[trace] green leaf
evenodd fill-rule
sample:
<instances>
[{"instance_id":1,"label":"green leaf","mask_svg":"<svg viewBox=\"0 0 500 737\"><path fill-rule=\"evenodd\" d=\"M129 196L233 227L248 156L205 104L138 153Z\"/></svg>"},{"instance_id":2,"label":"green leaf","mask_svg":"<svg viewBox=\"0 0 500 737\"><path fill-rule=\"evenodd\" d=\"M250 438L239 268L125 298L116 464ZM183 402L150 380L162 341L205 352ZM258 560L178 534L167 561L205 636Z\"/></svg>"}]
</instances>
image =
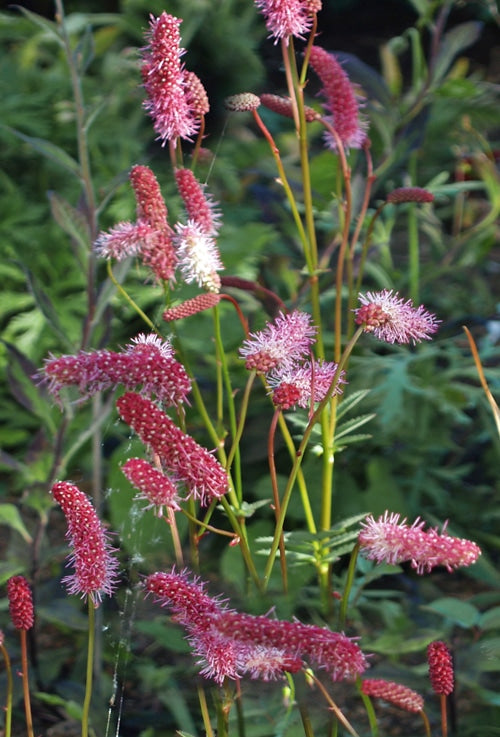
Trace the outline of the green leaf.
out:
<instances>
[{"instance_id":1,"label":"green leaf","mask_svg":"<svg viewBox=\"0 0 500 737\"><path fill-rule=\"evenodd\" d=\"M29 268L20 263L20 267L24 271L30 291L38 307L54 331L67 347L70 352L73 352L74 348L60 322L58 311Z\"/></svg>"},{"instance_id":2,"label":"green leaf","mask_svg":"<svg viewBox=\"0 0 500 737\"><path fill-rule=\"evenodd\" d=\"M473 605L468 602L457 599L453 597L445 597L435 600L432 604L421 606L424 610L434 612L441 615L455 624L462 627L467 628L478 625L481 617L479 610Z\"/></svg>"},{"instance_id":3,"label":"green leaf","mask_svg":"<svg viewBox=\"0 0 500 737\"><path fill-rule=\"evenodd\" d=\"M26 135L6 125L0 124L0 127L32 146L37 151L47 158L51 160L79 178L80 178L80 168L78 162L66 153L64 150L47 140Z\"/></svg>"},{"instance_id":4,"label":"green leaf","mask_svg":"<svg viewBox=\"0 0 500 737\"><path fill-rule=\"evenodd\" d=\"M446 33L441 40L435 62L432 68L432 75L431 84L438 85L444 78L456 56L461 53L464 49L476 42L481 34L482 24L478 22L471 21L458 25Z\"/></svg>"},{"instance_id":5,"label":"green leaf","mask_svg":"<svg viewBox=\"0 0 500 737\"><path fill-rule=\"evenodd\" d=\"M483 630L496 629L500 629L500 606L496 606L481 614L478 626Z\"/></svg>"},{"instance_id":6,"label":"green leaf","mask_svg":"<svg viewBox=\"0 0 500 737\"><path fill-rule=\"evenodd\" d=\"M45 18L44 17L32 12L21 6L17 5L11 5L10 7L18 10L29 20L40 28L61 46L63 46L63 40L61 36L56 23Z\"/></svg>"},{"instance_id":7,"label":"green leaf","mask_svg":"<svg viewBox=\"0 0 500 737\"><path fill-rule=\"evenodd\" d=\"M52 215L57 223L71 238L75 240L84 251L88 252L90 245L90 233L88 223L82 213L75 208L66 200L54 192L49 192L48 196L51 208Z\"/></svg>"},{"instance_id":8,"label":"green leaf","mask_svg":"<svg viewBox=\"0 0 500 737\"><path fill-rule=\"evenodd\" d=\"M12 504L6 503L4 504L0 504L0 525L5 525L18 532L22 536L26 543L31 544L32 542L32 538L24 524L16 506Z\"/></svg>"},{"instance_id":9,"label":"green leaf","mask_svg":"<svg viewBox=\"0 0 500 737\"><path fill-rule=\"evenodd\" d=\"M337 429L335 436L335 440L337 441L362 426L376 417L376 413L371 413L369 414L361 415L346 422L341 424Z\"/></svg>"},{"instance_id":10,"label":"green leaf","mask_svg":"<svg viewBox=\"0 0 500 737\"><path fill-rule=\"evenodd\" d=\"M351 393L343 398L341 403L339 405L337 413L337 421L342 417L367 396L371 391L370 389L364 389Z\"/></svg>"}]
</instances>

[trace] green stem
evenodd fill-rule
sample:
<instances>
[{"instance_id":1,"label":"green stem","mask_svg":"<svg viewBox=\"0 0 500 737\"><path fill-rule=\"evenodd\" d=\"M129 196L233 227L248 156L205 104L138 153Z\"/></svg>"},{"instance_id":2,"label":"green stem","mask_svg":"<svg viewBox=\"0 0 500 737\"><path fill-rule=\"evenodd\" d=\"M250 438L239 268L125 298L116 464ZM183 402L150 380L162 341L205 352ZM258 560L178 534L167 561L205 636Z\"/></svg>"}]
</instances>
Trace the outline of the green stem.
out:
<instances>
[{"instance_id":1,"label":"green stem","mask_svg":"<svg viewBox=\"0 0 500 737\"><path fill-rule=\"evenodd\" d=\"M7 681L6 703L5 712L4 737L11 737L12 713L13 689L13 681L11 663L8 652L3 643L0 646L1 651L4 659Z\"/></svg>"},{"instance_id":2,"label":"green stem","mask_svg":"<svg viewBox=\"0 0 500 737\"><path fill-rule=\"evenodd\" d=\"M88 604L88 618L89 622L88 633L87 663L86 670L86 681L85 694L82 712L82 716L81 733L82 737L88 737L89 725L89 713L92 694L93 680L94 640L95 642L95 605L90 595L87 602Z\"/></svg>"},{"instance_id":3,"label":"green stem","mask_svg":"<svg viewBox=\"0 0 500 737\"><path fill-rule=\"evenodd\" d=\"M27 651L27 631L23 629L24 630L20 630L21 650L22 674L23 691L26 723L28 737L34 737L31 707L29 684L28 662Z\"/></svg>"},{"instance_id":4,"label":"green stem","mask_svg":"<svg viewBox=\"0 0 500 737\"><path fill-rule=\"evenodd\" d=\"M359 550L359 543L356 543L351 553L346 579L339 613L338 630L344 630L345 628L349 599L354 581L356 567Z\"/></svg>"},{"instance_id":5,"label":"green stem","mask_svg":"<svg viewBox=\"0 0 500 737\"><path fill-rule=\"evenodd\" d=\"M378 723L373 705L370 697L364 694L361 688L361 679L358 677L356 684L359 693L363 701L370 725L370 729L372 737L378 737L379 733Z\"/></svg>"},{"instance_id":6,"label":"green stem","mask_svg":"<svg viewBox=\"0 0 500 737\"><path fill-rule=\"evenodd\" d=\"M206 697L205 691L202 686L198 685L197 688L198 696L206 737L215 737L211 724L210 719Z\"/></svg>"},{"instance_id":7,"label":"green stem","mask_svg":"<svg viewBox=\"0 0 500 737\"><path fill-rule=\"evenodd\" d=\"M239 544L246 567L249 574L257 588L261 592L265 591L265 587L261 581L252 558L244 528L240 523L227 499L223 496L220 501L220 502L229 520L234 531L239 539Z\"/></svg>"},{"instance_id":8,"label":"green stem","mask_svg":"<svg viewBox=\"0 0 500 737\"><path fill-rule=\"evenodd\" d=\"M117 290L131 306L148 326L153 331L161 337L160 331L156 328L154 324L150 319L137 304L123 287L116 279L112 271L111 263L108 259L107 264L107 270L109 278L115 286Z\"/></svg>"},{"instance_id":9,"label":"green stem","mask_svg":"<svg viewBox=\"0 0 500 737\"><path fill-rule=\"evenodd\" d=\"M274 455L274 443L279 416L281 415L281 409L277 408L274 413L270 427L268 437L268 461L273 497L275 518L279 519L280 507L280 501L277 476ZM282 580L284 593L288 592L288 580L286 562L286 556L284 536L282 532L279 540L280 562Z\"/></svg>"}]
</instances>

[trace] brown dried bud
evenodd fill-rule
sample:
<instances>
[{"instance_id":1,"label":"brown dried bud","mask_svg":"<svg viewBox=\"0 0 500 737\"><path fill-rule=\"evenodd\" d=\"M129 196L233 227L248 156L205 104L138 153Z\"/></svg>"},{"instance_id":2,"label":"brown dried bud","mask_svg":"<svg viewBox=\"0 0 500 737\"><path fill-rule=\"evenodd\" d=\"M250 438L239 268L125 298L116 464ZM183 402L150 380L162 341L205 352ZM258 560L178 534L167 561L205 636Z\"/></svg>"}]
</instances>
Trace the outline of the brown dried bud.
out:
<instances>
[{"instance_id":1,"label":"brown dried bud","mask_svg":"<svg viewBox=\"0 0 500 737\"><path fill-rule=\"evenodd\" d=\"M251 93L242 93L225 98L225 106L228 110L237 112L252 111L257 109L261 103L259 97Z\"/></svg>"}]
</instances>

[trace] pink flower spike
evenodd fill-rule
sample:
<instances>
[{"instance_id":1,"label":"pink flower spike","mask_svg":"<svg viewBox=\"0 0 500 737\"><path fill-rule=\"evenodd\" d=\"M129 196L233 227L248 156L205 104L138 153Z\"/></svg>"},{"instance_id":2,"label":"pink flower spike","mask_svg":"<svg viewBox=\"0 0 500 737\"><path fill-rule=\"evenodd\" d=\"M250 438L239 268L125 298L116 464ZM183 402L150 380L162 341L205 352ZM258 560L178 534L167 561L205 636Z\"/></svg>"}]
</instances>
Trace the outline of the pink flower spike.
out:
<instances>
[{"instance_id":1,"label":"pink flower spike","mask_svg":"<svg viewBox=\"0 0 500 737\"><path fill-rule=\"evenodd\" d=\"M435 641L430 643L427 649L427 656L429 668L429 675L432 687L436 694L446 696L452 693L454 689L454 671L452 655L449 649L445 643L441 641Z\"/></svg>"},{"instance_id":2,"label":"pink flower spike","mask_svg":"<svg viewBox=\"0 0 500 737\"><path fill-rule=\"evenodd\" d=\"M18 575L8 579L7 586L7 593L9 604L9 611L12 623L15 629L26 631L32 628L34 623L34 610L31 590L27 580L24 576Z\"/></svg>"},{"instance_id":3,"label":"pink flower spike","mask_svg":"<svg viewBox=\"0 0 500 737\"><path fill-rule=\"evenodd\" d=\"M121 222L115 226L108 232L101 232L94 244L94 249L98 257L108 259L114 259L118 261L122 261L128 257L139 255L155 237L155 231L146 223L139 223Z\"/></svg>"},{"instance_id":4,"label":"pink flower spike","mask_svg":"<svg viewBox=\"0 0 500 737\"><path fill-rule=\"evenodd\" d=\"M356 324L363 326L365 332L371 332L379 339L390 344L397 343L404 344L413 342L414 344L423 340L429 340L431 335L437 331L440 321L422 305L415 309L410 299L406 301L391 290L386 289L381 292L370 292L358 295L362 306L354 310Z\"/></svg>"},{"instance_id":5,"label":"pink flower spike","mask_svg":"<svg viewBox=\"0 0 500 737\"><path fill-rule=\"evenodd\" d=\"M211 308L218 304L221 299L221 295L217 293L209 292L200 294L177 305L166 309L163 313L162 317L166 322L170 322L188 317Z\"/></svg>"},{"instance_id":6,"label":"pink flower spike","mask_svg":"<svg viewBox=\"0 0 500 737\"><path fill-rule=\"evenodd\" d=\"M160 188L158 181L152 170L148 167L143 165L137 165L132 167L129 176L130 182L133 189L136 201L136 209L137 221L146 223L156 230L162 229L169 230L168 221L168 212Z\"/></svg>"},{"instance_id":7,"label":"pink flower spike","mask_svg":"<svg viewBox=\"0 0 500 737\"><path fill-rule=\"evenodd\" d=\"M161 401L170 406L176 406L185 401L191 387L189 378L183 366L173 358L173 350L170 343L162 341L157 335L140 335L133 339L122 354L106 350L90 352L80 352L74 356L68 355L48 359L42 371L42 377L49 385L49 392L59 399L60 390L65 386L77 386L84 400L99 391L115 388L121 385L130 390L142 385L142 393L153 394Z\"/></svg>"},{"instance_id":8,"label":"pink flower spike","mask_svg":"<svg viewBox=\"0 0 500 737\"><path fill-rule=\"evenodd\" d=\"M204 194L204 188L198 181L191 170L183 168L175 170L175 177L179 193L184 203L189 220L200 228L202 232L209 236L215 236L219 228L220 212L216 210L215 206L212 200Z\"/></svg>"},{"instance_id":9,"label":"pink flower spike","mask_svg":"<svg viewBox=\"0 0 500 737\"><path fill-rule=\"evenodd\" d=\"M177 224L176 228L177 232L174 239L179 266L184 279L189 284L194 283L210 292L219 293L221 284L218 272L224 268L220 258L214 238L208 235L201 226L193 221L188 220L187 225Z\"/></svg>"},{"instance_id":10,"label":"pink flower spike","mask_svg":"<svg viewBox=\"0 0 500 737\"><path fill-rule=\"evenodd\" d=\"M418 693L408 687L398 683L381 679L364 679L361 683L361 691L366 695L371 697L380 698L391 703L408 712L417 713L421 711L424 707L424 700Z\"/></svg>"},{"instance_id":11,"label":"pink flower spike","mask_svg":"<svg viewBox=\"0 0 500 737\"><path fill-rule=\"evenodd\" d=\"M148 39L149 43L142 53L142 76L147 95L144 106L154 121L154 128L163 144L168 141L175 142L177 138L190 139L199 129L199 120L194 111L186 87L184 68L180 60L184 51L180 47L180 35L179 28L182 21L164 12L157 18L151 15Z\"/></svg>"},{"instance_id":12,"label":"pink flower spike","mask_svg":"<svg viewBox=\"0 0 500 737\"><path fill-rule=\"evenodd\" d=\"M150 446L159 455L167 470L177 479L184 481L187 487L188 495L199 501L204 507L214 499L219 499L227 492L229 485L227 473L223 467L209 451L201 446L192 438L181 431L166 414L159 409L153 402L137 394L130 392L119 398L117 402L118 411L123 420L134 429L144 443Z\"/></svg>"},{"instance_id":13,"label":"pink flower spike","mask_svg":"<svg viewBox=\"0 0 500 737\"><path fill-rule=\"evenodd\" d=\"M401 523L399 514L386 512L376 521L370 514L362 524L358 539L362 553L366 558L394 565L405 562L411 562L412 567L420 574L431 571L435 566L445 566L450 573L454 568L472 565L481 553L480 548L472 541L449 536L432 529L424 532L425 522L418 519L409 527L404 519Z\"/></svg>"},{"instance_id":14,"label":"pink flower spike","mask_svg":"<svg viewBox=\"0 0 500 737\"><path fill-rule=\"evenodd\" d=\"M82 598L90 597L95 607L100 604L103 594L111 596L115 589L118 565L108 541L108 536L88 497L73 484L66 482L58 482L50 489L54 500L58 502L66 518L68 527L67 536L73 551L68 563L75 567L75 572L63 579L69 594L81 594Z\"/></svg>"},{"instance_id":15,"label":"pink flower spike","mask_svg":"<svg viewBox=\"0 0 500 737\"><path fill-rule=\"evenodd\" d=\"M256 6L263 14L266 20L266 26L270 35L275 38L275 42L281 39L287 40L290 36L301 38L311 29L312 21L312 13L317 12L316 8L321 9L321 4L316 0L256 0Z\"/></svg>"},{"instance_id":16,"label":"pink flower spike","mask_svg":"<svg viewBox=\"0 0 500 737\"><path fill-rule=\"evenodd\" d=\"M170 573L158 572L149 575L144 582L147 593L153 593L162 606L168 606L172 611L174 620L179 622L189 630L206 631L211 629L213 623L225 609L224 603L206 594L205 590L206 586L196 578L192 582L188 578L186 572L176 572L174 568Z\"/></svg>"},{"instance_id":17,"label":"pink flower spike","mask_svg":"<svg viewBox=\"0 0 500 737\"><path fill-rule=\"evenodd\" d=\"M359 103L353 87L345 71L335 56L318 46L312 46L310 56L310 65L324 85L321 93L326 99L324 106L330 116L325 119L332 125L346 149L355 148L361 148L366 139L366 123L360 120L359 111ZM325 135L328 146L336 151L337 145L335 139L328 131Z\"/></svg>"},{"instance_id":18,"label":"pink flower spike","mask_svg":"<svg viewBox=\"0 0 500 737\"><path fill-rule=\"evenodd\" d=\"M149 504L146 509L154 507L158 517L163 517L163 507L167 507L177 512L180 508L178 502L177 488L170 478L154 467L145 460L138 458L131 458L122 466L121 470L133 486L142 493L135 498L147 500Z\"/></svg>"},{"instance_id":19,"label":"pink flower spike","mask_svg":"<svg viewBox=\"0 0 500 737\"><path fill-rule=\"evenodd\" d=\"M259 373L266 373L278 367L287 368L295 361L308 355L311 346L316 332L316 327L311 324L312 317L307 313L296 310L288 314L280 313L273 323L269 323L265 329L256 333L250 333L249 338L245 340L239 351L240 355L245 361L245 365L248 370L254 369Z\"/></svg>"},{"instance_id":20,"label":"pink flower spike","mask_svg":"<svg viewBox=\"0 0 500 737\"><path fill-rule=\"evenodd\" d=\"M313 403L317 403L323 400L333 381L337 368L336 363L321 361L308 361L302 365L293 365L282 370L278 369L271 371L267 378L269 385L272 389L272 397L274 405L286 410L291 409L296 405L303 408L308 408ZM342 384L346 383L344 370L342 371L332 395L342 394Z\"/></svg>"}]
</instances>

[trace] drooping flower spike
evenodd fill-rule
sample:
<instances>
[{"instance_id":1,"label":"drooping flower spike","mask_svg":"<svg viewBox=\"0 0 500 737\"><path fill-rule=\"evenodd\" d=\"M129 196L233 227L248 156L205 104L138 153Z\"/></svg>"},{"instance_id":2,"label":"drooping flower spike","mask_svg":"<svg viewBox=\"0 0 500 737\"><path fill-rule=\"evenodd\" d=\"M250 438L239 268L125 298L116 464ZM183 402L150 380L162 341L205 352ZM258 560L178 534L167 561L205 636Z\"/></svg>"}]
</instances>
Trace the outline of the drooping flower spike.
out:
<instances>
[{"instance_id":1,"label":"drooping flower spike","mask_svg":"<svg viewBox=\"0 0 500 737\"><path fill-rule=\"evenodd\" d=\"M400 520L400 514L386 512L376 520L370 514L362 524L362 529L358 536L361 552L366 558L395 565L409 561L419 574L430 571L437 566L444 566L450 572L456 568L472 565L479 557L481 550L474 542L440 533L435 529L424 530L425 522L418 518L411 526Z\"/></svg>"},{"instance_id":2,"label":"drooping flower spike","mask_svg":"<svg viewBox=\"0 0 500 737\"><path fill-rule=\"evenodd\" d=\"M89 597L96 607L100 604L103 595L112 595L116 586L118 562L109 543L108 535L97 515L95 510L87 496L76 486L67 482L58 482L53 485L51 492L54 499L60 506L67 520L67 535L72 551L68 564L74 566L74 573L63 579L69 594L79 594L84 598Z\"/></svg>"},{"instance_id":3,"label":"drooping flower spike","mask_svg":"<svg viewBox=\"0 0 500 737\"><path fill-rule=\"evenodd\" d=\"M49 392L58 399L62 388L66 386L76 386L84 399L100 391L122 385L129 390L142 386L141 393L155 396L160 401L169 406L177 406L185 401L191 387L190 380L183 366L175 360L173 348L168 340L162 340L154 334L140 334L129 343L123 352L119 353L107 350L88 352L82 351L75 355L67 355L49 358L40 374L48 384Z\"/></svg>"},{"instance_id":4,"label":"drooping flower spike","mask_svg":"<svg viewBox=\"0 0 500 737\"><path fill-rule=\"evenodd\" d=\"M169 322L185 318L211 308L218 304L221 299L220 293L208 292L200 294L177 305L166 309L162 315L163 320Z\"/></svg>"},{"instance_id":5,"label":"drooping flower spike","mask_svg":"<svg viewBox=\"0 0 500 737\"><path fill-rule=\"evenodd\" d=\"M175 480L183 481L187 488L188 496L198 500L204 507L214 499L219 499L228 491L229 483L226 471L213 455L188 435L182 432L167 415L163 412L151 401L137 394L130 392L117 399L117 409L122 419L135 430L144 444L148 445L159 456L167 471Z\"/></svg>"},{"instance_id":6,"label":"drooping flower spike","mask_svg":"<svg viewBox=\"0 0 500 737\"><path fill-rule=\"evenodd\" d=\"M430 339L432 334L437 331L440 321L422 305L415 309L410 299L406 301L391 290L386 289L380 292L370 292L358 295L361 306L354 310L356 324L363 326L365 332L371 332L376 337L384 342L406 344L411 342L415 343Z\"/></svg>"},{"instance_id":7,"label":"drooping flower spike","mask_svg":"<svg viewBox=\"0 0 500 737\"><path fill-rule=\"evenodd\" d=\"M359 107L359 97L356 93L345 71L335 55L315 45L311 48L310 57L310 65L320 79L323 84L321 92L325 99L324 107L328 114L326 120L332 125L346 150L353 148L361 148L366 140L366 122L360 118ZM328 130L324 135L328 146L333 150L337 150L337 143L335 138Z\"/></svg>"},{"instance_id":8,"label":"drooping flower spike","mask_svg":"<svg viewBox=\"0 0 500 737\"><path fill-rule=\"evenodd\" d=\"M240 355L245 361L245 365L248 370L254 369L259 373L267 373L276 368L290 366L292 362L307 356L316 334L316 327L312 325L312 319L310 314L296 310L288 314L280 313L276 319L263 330L255 333L250 333L249 338L245 340L239 351Z\"/></svg>"}]
</instances>

